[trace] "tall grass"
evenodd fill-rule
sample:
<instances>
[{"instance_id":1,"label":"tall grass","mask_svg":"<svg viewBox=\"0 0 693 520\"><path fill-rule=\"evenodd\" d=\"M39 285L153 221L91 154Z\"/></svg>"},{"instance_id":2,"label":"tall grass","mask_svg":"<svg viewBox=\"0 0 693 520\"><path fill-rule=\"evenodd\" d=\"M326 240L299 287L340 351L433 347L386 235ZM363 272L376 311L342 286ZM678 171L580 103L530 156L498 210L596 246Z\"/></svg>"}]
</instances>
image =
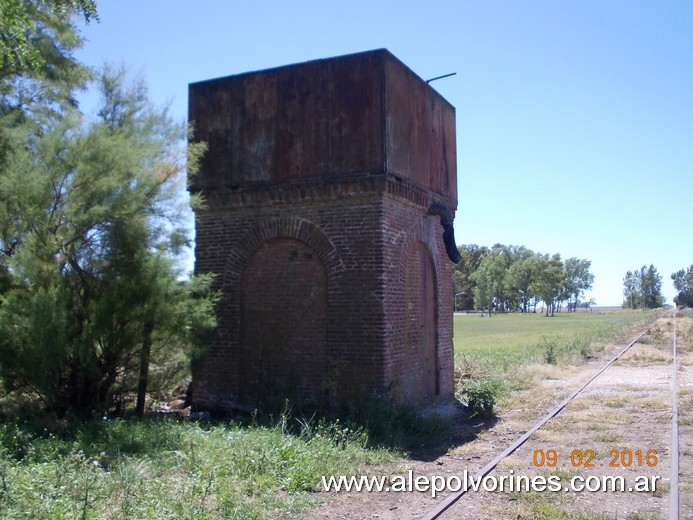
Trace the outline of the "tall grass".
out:
<instances>
[{"instance_id":1,"label":"tall grass","mask_svg":"<svg viewBox=\"0 0 693 520\"><path fill-rule=\"evenodd\" d=\"M397 452L387 449L369 449L367 431L332 421L296 421L286 414L273 425L220 424L212 426L161 418L139 421L119 419L75 425L51 434L47 429L39 431L27 424L5 424L0 427L0 518L216 518L261 519L296 513L313 504L316 499L308 492L319 490L320 476L359 474L366 466L388 462L399 457Z\"/></svg>"},{"instance_id":2,"label":"tall grass","mask_svg":"<svg viewBox=\"0 0 693 520\"><path fill-rule=\"evenodd\" d=\"M9 420L0 413L0 518L127 518L254 519L288 517L303 512L319 500L313 492L321 490L321 476L357 475L368 472L368 467L402 459L406 450L440 441L447 428L446 421L435 417L423 417L410 408L392 406L388 401L373 399L345 413L342 419L307 417L294 413L288 404L275 416L254 416L233 422L203 424L156 416L141 421L122 418L69 423L38 414L31 417L23 407L24 416Z\"/></svg>"}]
</instances>

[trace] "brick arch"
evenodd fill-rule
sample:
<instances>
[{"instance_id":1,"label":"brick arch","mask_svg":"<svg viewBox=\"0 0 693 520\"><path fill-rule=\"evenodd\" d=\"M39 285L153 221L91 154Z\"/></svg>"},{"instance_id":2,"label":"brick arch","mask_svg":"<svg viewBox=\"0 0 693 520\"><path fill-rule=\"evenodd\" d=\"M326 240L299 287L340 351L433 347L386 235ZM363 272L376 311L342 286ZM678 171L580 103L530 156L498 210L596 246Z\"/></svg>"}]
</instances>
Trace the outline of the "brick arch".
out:
<instances>
[{"instance_id":1,"label":"brick arch","mask_svg":"<svg viewBox=\"0 0 693 520\"><path fill-rule=\"evenodd\" d=\"M243 361L239 366L238 377L249 400L258 406L286 398L299 406L320 406L329 396L325 395L325 376L328 359L327 337L329 312L327 279L324 265L312 247L294 238L280 237L269 239L249 257L242 275L239 293L241 298L240 311L241 318L239 356Z\"/></svg>"},{"instance_id":2,"label":"brick arch","mask_svg":"<svg viewBox=\"0 0 693 520\"><path fill-rule=\"evenodd\" d=\"M292 238L303 242L312 248L325 267L329 286L333 284L338 276L344 269L343 263L334 245L319 227L307 220L296 217L280 217L265 220L261 222L247 232L245 234L228 256L224 274L224 285L240 281L243 270L248 259L263 243L276 238Z\"/></svg>"},{"instance_id":3,"label":"brick arch","mask_svg":"<svg viewBox=\"0 0 693 520\"><path fill-rule=\"evenodd\" d=\"M310 221L295 217L282 218L269 218L259 222L245 233L228 255L221 284L224 311L220 317L219 338L224 343L226 352L219 362L229 365L229 387L235 396L232 408L253 410L263 396L260 390L251 392L248 385L258 386L257 382L247 381L247 371L243 368L249 360L243 358L245 353L243 343L249 339L244 330L242 316L247 310L248 301L243 299L243 277L255 255L266 247L273 248L275 244L293 241L305 245L317 258L324 273L324 282L326 286L326 313L321 321L324 325L325 342L321 348L323 360L315 363L313 368L322 371L332 357L332 346L339 341L335 317L337 313L340 284L345 270L343 262L337 250L322 230ZM330 402L337 393L327 382L316 377L297 388L297 397L323 405ZM278 380L286 378L281 370L271 369ZM293 352L305 356L305 352Z\"/></svg>"},{"instance_id":4,"label":"brick arch","mask_svg":"<svg viewBox=\"0 0 693 520\"><path fill-rule=\"evenodd\" d=\"M423 227L426 219L432 219L437 222L437 218L429 215L425 215L419 220L405 231L399 250L399 273L402 277L409 255L417 242L421 242L426 248L432 260L434 267L436 279L440 276L441 270L439 254L437 254L438 248L434 236L429 233L424 233ZM442 235L442 227L440 232Z\"/></svg>"},{"instance_id":5,"label":"brick arch","mask_svg":"<svg viewBox=\"0 0 693 520\"><path fill-rule=\"evenodd\" d=\"M440 394L441 340L438 333L441 309L444 305L440 288L441 267L435 233L441 232L436 218L428 216L423 216L403 233L399 247L398 286L403 307L402 312L404 327L399 342L403 348L401 361L406 367L399 368L398 398L407 401L421 401Z\"/></svg>"}]
</instances>

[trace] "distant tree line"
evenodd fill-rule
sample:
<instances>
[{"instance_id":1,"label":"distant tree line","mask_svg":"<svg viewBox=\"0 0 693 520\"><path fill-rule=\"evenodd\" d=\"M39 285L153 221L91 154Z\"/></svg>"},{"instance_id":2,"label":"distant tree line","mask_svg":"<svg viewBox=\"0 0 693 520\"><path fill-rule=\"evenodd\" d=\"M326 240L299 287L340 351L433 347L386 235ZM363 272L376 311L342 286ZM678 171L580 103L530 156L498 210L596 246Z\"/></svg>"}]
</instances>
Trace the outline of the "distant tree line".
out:
<instances>
[{"instance_id":1,"label":"distant tree line","mask_svg":"<svg viewBox=\"0 0 693 520\"><path fill-rule=\"evenodd\" d=\"M458 248L463 260L453 270L453 283L455 295L455 309L460 310L482 310L490 313L515 311L535 313L538 303L543 302L546 315L552 315L566 304L569 312L581 305L589 305L594 302L580 302L585 290L591 289L595 276L590 272L591 262L587 259L569 258L563 261L558 253L552 255L537 253L523 246L496 244L490 248L468 243Z\"/></svg>"}]
</instances>

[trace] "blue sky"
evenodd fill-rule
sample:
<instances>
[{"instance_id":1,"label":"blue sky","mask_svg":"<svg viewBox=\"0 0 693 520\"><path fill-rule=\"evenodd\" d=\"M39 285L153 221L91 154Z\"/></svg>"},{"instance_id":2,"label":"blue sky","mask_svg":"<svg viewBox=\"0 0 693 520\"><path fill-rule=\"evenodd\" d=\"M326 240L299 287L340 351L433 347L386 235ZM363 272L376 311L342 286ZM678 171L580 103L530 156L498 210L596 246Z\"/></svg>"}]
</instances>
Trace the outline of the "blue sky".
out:
<instances>
[{"instance_id":1,"label":"blue sky","mask_svg":"<svg viewBox=\"0 0 693 520\"><path fill-rule=\"evenodd\" d=\"M456 107L459 204L455 222L457 242L491 246L495 243L522 245L539 252L591 260L596 283L590 294L601 305L616 305L622 302L622 280L626 271L652 262L663 277L663 293L670 303L674 295L669 274L693 263L693 3L685 0L653 1L630 0L420 1L240 1L99 0L100 21L82 28L87 41L77 58L96 68L106 62L123 64L145 76L153 99L160 104L170 103L174 116L186 118L188 82L385 47L424 79L456 71L457 75L431 84Z\"/></svg>"}]
</instances>

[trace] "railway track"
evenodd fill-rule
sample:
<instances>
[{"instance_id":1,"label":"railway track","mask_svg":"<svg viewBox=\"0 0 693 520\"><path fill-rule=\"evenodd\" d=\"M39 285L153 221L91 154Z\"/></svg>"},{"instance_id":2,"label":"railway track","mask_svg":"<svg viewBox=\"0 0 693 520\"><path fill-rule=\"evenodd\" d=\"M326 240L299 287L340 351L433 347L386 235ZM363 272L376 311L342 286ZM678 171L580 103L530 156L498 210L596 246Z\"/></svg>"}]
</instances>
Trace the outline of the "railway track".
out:
<instances>
[{"instance_id":1,"label":"railway track","mask_svg":"<svg viewBox=\"0 0 693 520\"><path fill-rule=\"evenodd\" d=\"M642 342L650 330L643 330L632 341L604 364L586 381L555 407L477 472L473 478L479 481L490 474L502 463L527 443L530 438L551 421L561 417L561 413L590 387L595 385L616 362L622 359ZM671 344L671 361L668 365L669 376L671 380L670 392L671 420L669 426L671 430L670 444L668 458L670 467L668 476L669 484L668 517L671 520L682 518L690 518L690 516L680 516L679 449L679 384L678 375L679 371L676 323L676 311L671 311L667 316L673 329ZM470 493L466 488L457 492L451 493L421 518L426 520L459 518L464 496ZM664 459L666 455L658 452L657 462ZM602 500L610 500L606 495ZM633 357L637 358L637 352ZM541 450L542 455L546 452Z\"/></svg>"}]
</instances>

